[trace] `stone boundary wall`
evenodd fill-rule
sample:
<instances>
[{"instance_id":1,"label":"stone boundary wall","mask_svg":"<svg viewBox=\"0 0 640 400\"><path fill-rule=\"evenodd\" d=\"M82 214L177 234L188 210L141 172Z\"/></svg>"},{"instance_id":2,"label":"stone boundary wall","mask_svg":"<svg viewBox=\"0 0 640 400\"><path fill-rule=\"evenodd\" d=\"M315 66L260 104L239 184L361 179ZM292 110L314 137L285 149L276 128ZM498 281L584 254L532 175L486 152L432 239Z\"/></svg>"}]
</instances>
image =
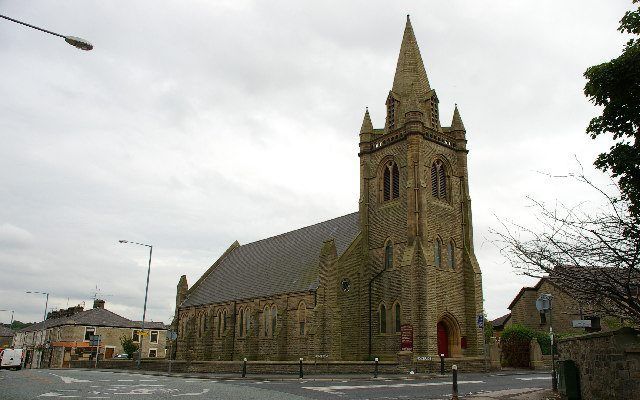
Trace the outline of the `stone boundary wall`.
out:
<instances>
[{"instance_id":1,"label":"stone boundary wall","mask_svg":"<svg viewBox=\"0 0 640 400\"><path fill-rule=\"evenodd\" d=\"M582 399L590 399L594 400L603 399L640 400L640 330L629 328L623 328L616 331L589 334L581 336L558 340L559 360L574 360L579 370Z\"/></svg>"},{"instance_id":2,"label":"stone boundary wall","mask_svg":"<svg viewBox=\"0 0 640 400\"><path fill-rule=\"evenodd\" d=\"M303 361L304 375L339 374L374 374L375 362L349 361ZM236 374L241 375L243 361L184 361L171 361L171 372ZM299 371L299 361L247 361L247 375L263 375L270 374L297 375ZM401 364L396 362L380 361L378 365L378 370L380 375L401 374L408 374L410 370L419 373L436 373L440 371L440 360L418 362L411 364ZM445 359L445 369L450 372L452 364L456 364L460 372L483 372L486 364L482 358L476 357ZM136 369L136 360L99 360L97 369L114 369L131 370ZM154 371L168 371L170 361L161 359L142 359L141 370ZM75 360L70 363L70 368L94 368L94 361Z\"/></svg>"}]
</instances>

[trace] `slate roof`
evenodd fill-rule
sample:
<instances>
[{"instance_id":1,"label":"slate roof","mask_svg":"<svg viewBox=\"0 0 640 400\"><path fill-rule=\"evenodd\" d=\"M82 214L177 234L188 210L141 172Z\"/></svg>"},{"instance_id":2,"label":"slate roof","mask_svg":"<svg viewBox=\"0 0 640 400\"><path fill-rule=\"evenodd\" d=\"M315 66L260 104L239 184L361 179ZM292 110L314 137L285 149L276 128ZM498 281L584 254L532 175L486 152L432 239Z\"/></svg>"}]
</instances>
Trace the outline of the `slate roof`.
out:
<instances>
[{"instance_id":1,"label":"slate roof","mask_svg":"<svg viewBox=\"0 0 640 400\"><path fill-rule=\"evenodd\" d=\"M506 322L510 319L511 315L511 313L509 313L502 316L491 321L493 327L498 329L503 328Z\"/></svg>"},{"instance_id":2,"label":"slate roof","mask_svg":"<svg viewBox=\"0 0 640 400\"><path fill-rule=\"evenodd\" d=\"M0 326L0 337L11 337L14 335L14 331L9 328L5 326Z\"/></svg>"},{"instance_id":3,"label":"slate roof","mask_svg":"<svg viewBox=\"0 0 640 400\"><path fill-rule=\"evenodd\" d=\"M221 259L202 280L191 288L181 307L193 306L254 298L267 297L280 294L315 290L318 286L319 258L324 241L334 239L338 257L344 252L360 232L359 213L355 212L347 215L237 247Z\"/></svg>"},{"instance_id":4,"label":"slate roof","mask_svg":"<svg viewBox=\"0 0 640 400\"><path fill-rule=\"evenodd\" d=\"M50 319L31 325L20 330L19 332L26 332L37 331L54 327L66 325L75 325L88 326L107 327L130 328L141 328L141 321L133 321L116 314L106 309L100 308L94 308L89 310L77 313L69 317L65 317ZM162 330L167 328L162 322L149 322L148 320L145 324L145 329L157 329Z\"/></svg>"}]
</instances>

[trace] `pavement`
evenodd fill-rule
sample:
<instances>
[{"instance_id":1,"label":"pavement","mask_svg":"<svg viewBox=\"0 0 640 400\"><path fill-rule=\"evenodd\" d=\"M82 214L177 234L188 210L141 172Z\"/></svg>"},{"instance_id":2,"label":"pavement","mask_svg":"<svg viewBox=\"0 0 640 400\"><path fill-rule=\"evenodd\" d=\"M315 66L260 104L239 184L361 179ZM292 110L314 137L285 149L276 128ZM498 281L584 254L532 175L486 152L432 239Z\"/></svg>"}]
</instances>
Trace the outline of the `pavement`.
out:
<instances>
[{"instance_id":1,"label":"pavement","mask_svg":"<svg viewBox=\"0 0 640 400\"><path fill-rule=\"evenodd\" d=\"M234 400L258 399L299 400L303 399L326 400L356 399L363 400L451 399L451 375L427 374L399 375L381 375L377 378L367 375L314 375L301 379L294 375L249 375L244 379L238 374L170 373L157 371L105 370L85 369L41 369L43 370L0 371L0 396L3 400L38 399L42 397L96 399L168 399L178 396L201 397L209 399ZM459 375L459 399L491 400L558 400L549 389L551 383L550 374L531 371L507 371L498 373L468 373Z\"/></svg>"}]
</instances>

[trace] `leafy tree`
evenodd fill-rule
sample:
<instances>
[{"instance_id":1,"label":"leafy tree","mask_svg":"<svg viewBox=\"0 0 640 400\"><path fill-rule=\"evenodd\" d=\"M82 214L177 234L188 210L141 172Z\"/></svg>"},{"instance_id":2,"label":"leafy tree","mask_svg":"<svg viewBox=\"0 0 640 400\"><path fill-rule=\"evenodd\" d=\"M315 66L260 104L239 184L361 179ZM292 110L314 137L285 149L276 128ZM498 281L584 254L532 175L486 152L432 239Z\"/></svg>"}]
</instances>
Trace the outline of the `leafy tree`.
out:
<instances>
[{"instance_id":1,"label":"leafy tree","mask_svg":"<svg viewBox=\"0 0 640 400\"><path fill-rule=\"evenodd\" d=\"M125 335L124 335L120 338L120 342L123 348L123 351L127 354L130 359L132 358L134 353L138 350L138 345L134 343L132 338Z\"/></svg>"},{"instance_id":2,"label":"leafy tree","mask_svg":"<svg viewBox=\"0 0 640 400\"><path fill-rule=\"evenodd\" d=\"M602 115L592 118L586 132L593 138L606 133L611 133L614 143L610 150L599 155L594 163L597 168L611 173L614 178L619 178L619 184L623 198L630 203L629 209L636 222L640 222L640 37L640 8L626 12L620 22L619 31L632 36L624 47L621 55L613 60L588 68L584 74L588 81L583 92L595 105L603 107ZM640 0L633 0L634 5Z\"/></svg>"}]
</instances>

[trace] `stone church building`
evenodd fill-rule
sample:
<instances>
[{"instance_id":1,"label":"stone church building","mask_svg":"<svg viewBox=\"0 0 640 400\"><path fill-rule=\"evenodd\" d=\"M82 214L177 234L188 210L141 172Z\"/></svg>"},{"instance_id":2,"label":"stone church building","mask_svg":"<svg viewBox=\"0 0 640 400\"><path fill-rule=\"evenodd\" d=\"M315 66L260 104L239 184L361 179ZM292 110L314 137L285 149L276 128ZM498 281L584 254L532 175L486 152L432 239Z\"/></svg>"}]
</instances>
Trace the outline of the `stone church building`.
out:
<instances>
[{"instance_id":1,"label":"stone church building","mask_svg":"<svg viewBox=\"0 0 640 400\"><path fill-rule=\"evenodd\" d=\"M233 243L190 289L184 275L178 284L176 300L177 358L191 360L290 360L325 357L331 360L367 360L377 356L382 360L394 360L398 357L434 356L443 353L448 357L478 356L482 354L482 331L476 327L476 319L482 312L481 272L474 253L467 162L466 131L456 106L450 126L442 126L439 116L439 101L435 90L431 88L411 24L407 19L392 87L386 99L386 120L383 128L374 128L367 110L359 134L360 184L359 208L357 212L248 244Z\"/></svg>"}]
</instances>

